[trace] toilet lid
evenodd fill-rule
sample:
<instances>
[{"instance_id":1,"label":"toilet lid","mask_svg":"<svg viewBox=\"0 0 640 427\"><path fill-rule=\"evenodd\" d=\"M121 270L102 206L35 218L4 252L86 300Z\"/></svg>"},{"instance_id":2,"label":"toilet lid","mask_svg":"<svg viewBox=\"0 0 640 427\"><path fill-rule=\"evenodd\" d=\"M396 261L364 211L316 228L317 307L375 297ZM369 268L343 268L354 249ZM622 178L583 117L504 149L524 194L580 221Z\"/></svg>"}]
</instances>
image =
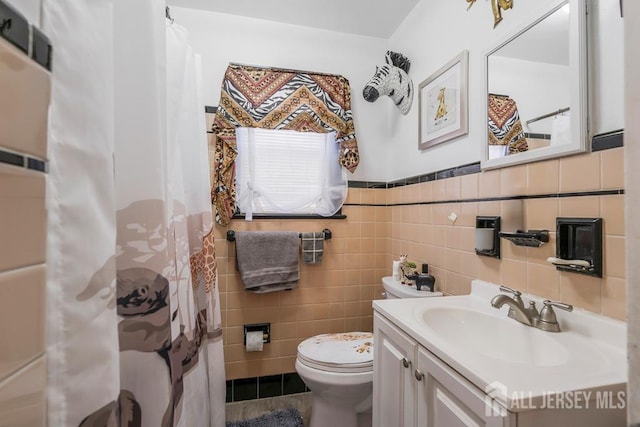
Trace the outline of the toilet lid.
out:
<instances>
[{"instance_id":1,"label":"toilet lid","mask_svg":"<svg viewBox=\"0 0 640 427\"><path fill-rule=\"evenodd\" d=\"M367 372L372 370L373 364L373 334L368 332L352 332L348 333L328 334L318 335L307 339L298 345L298 359L306 365L317 369L335 372Z\"/></svg>"}]
</instances>

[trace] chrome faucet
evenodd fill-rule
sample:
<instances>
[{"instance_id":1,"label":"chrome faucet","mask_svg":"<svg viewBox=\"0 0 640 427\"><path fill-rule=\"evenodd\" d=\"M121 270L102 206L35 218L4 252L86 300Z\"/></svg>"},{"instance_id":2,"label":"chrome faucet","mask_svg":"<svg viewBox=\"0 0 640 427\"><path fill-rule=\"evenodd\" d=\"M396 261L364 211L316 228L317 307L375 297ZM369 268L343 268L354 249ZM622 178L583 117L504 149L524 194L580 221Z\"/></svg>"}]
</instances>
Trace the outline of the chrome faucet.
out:
<instances>
[{"instance_id":1,"label":"chrome faucet","mask_svg":"<svg viewBox=\"0 0 640 427\"><path fill-rule=\"evenodd\" d=\"M504 286L499 286L501 291L513 294L513 297L503 294L496 295L491 301L491 305L497 309L501 308L505 304L509 306L508 316L520 322L529 326L533 326L533 321L534 315L531 309L535 310L535 315L537 315L537 310L534 303L529 308L525 308L523 300L521 298L521 292Z\"/></svg>"},{"instance_id":2,"label":"chrome faucet","mask_svg":"<svg viewBox=\"0 0 640 427\"><path fill-rule=\"evenodd\" d=\"M497 309L501 308L505 304L509 306L509 311L508 316L526 325L550 332L560 332L560 328L553 307L557 307L567 311L573 311L573 306L566 304L547 300L543 301L544 308L539 313L533 300L529 302L529 307L525 307L521 296L521 292L504 286L499 286L501 291L513 294L513 297L503 294L496 295L491 301L491 305Z\"/></svg>"}]
</instances>

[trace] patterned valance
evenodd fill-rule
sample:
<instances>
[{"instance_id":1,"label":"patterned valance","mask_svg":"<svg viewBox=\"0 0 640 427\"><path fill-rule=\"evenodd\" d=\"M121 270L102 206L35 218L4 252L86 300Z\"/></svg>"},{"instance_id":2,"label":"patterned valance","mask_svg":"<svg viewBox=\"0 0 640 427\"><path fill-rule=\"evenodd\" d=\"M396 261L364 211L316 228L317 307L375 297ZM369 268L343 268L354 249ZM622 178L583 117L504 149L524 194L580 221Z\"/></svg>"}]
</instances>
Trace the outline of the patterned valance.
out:
<instances>
[{"instance_id":1,"label":"patterned valance","mask_svg":"<svg viewBox=\"0 0 640 427\"><path fill-rule=\"evenodd\" d=\"M489 145L508 145L508 150L507 154L512 154L528 150L528 144L524 134L522 125L515 100L507 96L501 95L489 94L488 105L488 127Z\"/></svg>"},{"instance_id":2,"label":"patterned valance","mask_svg":"<svg viewBox=\"0 0 640 427\"><path fill-rule=\"evenodd\" d=\"M216 208L216 222L227 225L236 209L235 164L237 153L235 134L236 127L255 127L269 129L284 129L323 133L337 131L337 142L341 144L340 163L352 173L360 163L351 108L350 86L348 80L342 76L230 64L227 69L222 84L220 100L212 128L215 138L214 181L212 189L212 202Z\"/></svg>"}]
</instances>

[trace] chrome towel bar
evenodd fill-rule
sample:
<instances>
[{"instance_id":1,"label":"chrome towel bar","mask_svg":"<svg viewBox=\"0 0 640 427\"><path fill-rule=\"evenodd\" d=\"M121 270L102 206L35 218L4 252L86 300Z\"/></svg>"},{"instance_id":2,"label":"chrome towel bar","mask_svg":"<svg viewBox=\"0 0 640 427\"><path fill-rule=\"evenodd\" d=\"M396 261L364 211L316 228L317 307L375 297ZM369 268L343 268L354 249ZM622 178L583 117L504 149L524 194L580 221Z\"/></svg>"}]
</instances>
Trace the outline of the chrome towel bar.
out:
<instances>
[{"instance_id":1,"label":"chrome towel bar","mask_svg":"<svg viewBox=\"0 0 640 427\"><path fill-rule=\"evenodd\" d=\"M226 240L230 242L234 242L235 240L235 231L233 230L228 230L226 236ZM324 240L329 240L332 238L332 234L331 230L325 228L325 229L321 230L324 235ZM300 232L299 237L303 236Z\"/></svg>"}]
</instances>

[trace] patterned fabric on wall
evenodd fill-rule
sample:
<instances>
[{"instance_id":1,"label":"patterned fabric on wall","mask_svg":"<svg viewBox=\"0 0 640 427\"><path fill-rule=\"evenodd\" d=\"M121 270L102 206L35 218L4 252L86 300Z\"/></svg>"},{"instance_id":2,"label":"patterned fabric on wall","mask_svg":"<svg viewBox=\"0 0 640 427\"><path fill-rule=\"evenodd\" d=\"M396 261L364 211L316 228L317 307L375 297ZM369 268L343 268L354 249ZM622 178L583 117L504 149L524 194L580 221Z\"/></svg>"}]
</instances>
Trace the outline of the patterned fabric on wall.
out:
<instances>
[{"instance_id":1,"label":"patterned fabric on wall","mask_svg":"<svg viewBox=\"0 0 640 427\"><path fill-rule=\"evenodd\" d=\"M216 221L223 225L228 224L236 209L235 170L235 160L237 153L235 134L235 127L256 127L270 129L284 129L324 133L337 130L337 142L341 144L340 163L352 173L360 162L351 109L350 84L344 76L309 73L297 73L284 70L229 64L222 83L221 96L212 130L216 137L215 161L212 194L212 202L216 207Z\"/></svg>"},{"instance_id":2,"label":"patterned fabric on wall","mask_svg":"<svg viewBox=\"0 0 640 427\"><path fill-rule=\"evenodd\" d=\"M519 152L523 152L528 150L528 144L524 134L515 100L507 96L503 96L490 94L488 102L489 103L488 114L488 125L489 145L508 145L508 154L513 154Z\"/></svg>"}]
</instances>

